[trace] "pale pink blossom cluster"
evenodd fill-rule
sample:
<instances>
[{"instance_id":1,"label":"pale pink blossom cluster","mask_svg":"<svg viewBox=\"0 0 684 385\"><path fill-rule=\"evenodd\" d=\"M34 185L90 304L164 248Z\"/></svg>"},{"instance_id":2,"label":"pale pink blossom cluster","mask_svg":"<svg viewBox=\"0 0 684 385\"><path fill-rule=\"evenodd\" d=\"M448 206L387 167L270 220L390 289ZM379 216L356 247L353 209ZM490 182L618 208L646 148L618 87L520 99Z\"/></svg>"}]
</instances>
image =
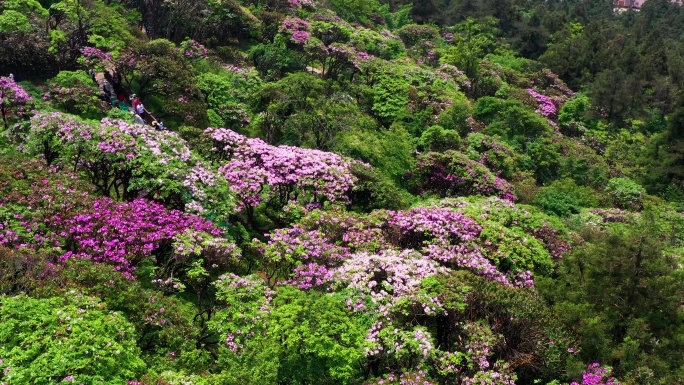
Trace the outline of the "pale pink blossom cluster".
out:
<instances>
[{"instance_id":1,"label":"pale pink blossom cluster","mask_svg":"<svg viewBox=\"0 0 684 385\"><path fill-rule=\"evenodd\" d=\"M230 187L238 196L242 203L241 208L254 207L265 201L272 204L283 206L292 201L297 201L304 204L330 202L346 202L346 192L354 187L355 179L350 170L353 162L333 153L290 146L272 146L260 139L247 138L225 128L209 128L204 132L213 139L215 144L214 151L229 161L218 170L229 182Z\"/></svg>"}]
</instances>

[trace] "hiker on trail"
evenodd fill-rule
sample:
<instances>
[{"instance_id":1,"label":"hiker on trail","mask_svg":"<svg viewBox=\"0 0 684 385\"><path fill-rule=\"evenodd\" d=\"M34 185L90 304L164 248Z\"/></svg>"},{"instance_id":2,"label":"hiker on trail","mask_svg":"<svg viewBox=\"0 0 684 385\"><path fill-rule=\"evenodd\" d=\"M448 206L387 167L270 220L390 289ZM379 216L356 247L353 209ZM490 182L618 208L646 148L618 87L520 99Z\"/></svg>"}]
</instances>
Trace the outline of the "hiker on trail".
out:
<instances>
[{"instance_id":1,"label":"hiker on trail","mask_svg":"<svg viewBox=\"0 0 684 385\"><path fill-rule=\"evenodd\" d=\"M135 108L135 112L145 121L145 123L149 124L151 119L149 119L150 117L144 106L140 101L136 106Z\"/></svg>"},{"instance_id":2,"label":"hiker on trail","mask_svg":"<svg viewBox=\"0 0 684 385\"><path fill-rule=\"evenodd\" d=\"M9 78L13 81L15 81L15 77L11 72L9 75Z\"/></svg>"},{"instance_id":3,"label":"hiker on trail","mask_svg":"<svg viewBox=\"0 0 684 385\"><path fill-rule=\"evenodd\" d=\"M134 119L135 123L140 124L145 124L145 123L141 116L137 114L134 114Z\"/></svg>"},{"instance_id":4,"label":"hiker on trail","mask_svg":"<svg viewBox=\"0 0 684 385\"><path fill-rule=\"evenodd\" d=\"M134 94L133 94L129 97L131 97L132 105L134 109L136 109L138 104L140 104L140 101L138 97Z\"/></svg>"},{"instance_id":5,"label":"hiker on trail","mask_svg":"<svg viewBox=\"0 0 684 385\"><path fill-rule=\"evenodd\" d=\"M103 82L103 86L105 93L106 91L107 96L114 95L112 86L110 82L106 79Z\"/></svg>"}]
</instances>

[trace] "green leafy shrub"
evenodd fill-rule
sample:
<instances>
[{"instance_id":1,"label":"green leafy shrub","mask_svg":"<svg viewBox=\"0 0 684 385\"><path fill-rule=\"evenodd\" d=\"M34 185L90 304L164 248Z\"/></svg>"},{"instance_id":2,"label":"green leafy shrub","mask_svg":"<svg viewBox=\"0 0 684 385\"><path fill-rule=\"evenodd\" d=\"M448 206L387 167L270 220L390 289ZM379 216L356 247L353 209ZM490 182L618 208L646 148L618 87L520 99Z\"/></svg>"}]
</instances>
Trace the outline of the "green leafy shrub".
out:
<instances>
[{"instance_id":1,"label":"green leafy shrub","mask_svg":"<svg viewBox=\"0 0 684 385\"><path fill-rule=\"evenodd\" d=\"M50 90L48 97L54 106L64 112L91 119L98 119L102 118L107 107L99 97L100 95L97 85L85 71L62 71L47 83Z\"/></svg>"},{"instance_id":2,"label":"green leafy shrub","mask_svg":"<svg viewBox=\"0 0 684 385\"><path fill-rule=\"evenodd\" d=\"M396 182L376 168L371 166L357 164L352 167L352 173L357 179L354 189L349 194L351 209L355 211L369 212L376 209L392 209L390 210L404 209L408 207L413 198L408 192L397 186Z\"/></svg>"},{"instance_id":3,"label":"green leafy shrub","mask_svg":"<svg viewBox=\"0 0 684 385\"><path fill-rule=\"evenodd\" d=\"M365 23L369 22L368 17L374 10L378 8L379 4L378 0L329 0L330 7L341 17L347 20Z\"/></svg>"},{"instance_id":4,"label":"green leafy shrub","mask_svg":"<svg viewBox=\"0 0 684 385\"><path fill-rule=\"evenodd\" d=\"M0 365L4 370L0 380L10 383L55 384L70 381L77 383L121 384L138 377L145 367L136 344L133 326L120 314L108 311L105 305L94 299L73 291L60 298L36 299L24 296L0 297L0 355L4 359Z\"/></svg>"},{"instance_id":5,"label":"green leafy shrub","mask_svg":"<svg viewBox=\"0 0 684 385\"><path fill-rule=\"evenodd\" d=\"M382 74L372 88L372 111L377 118L386 126L390 126L406 109L409 103L408 96L409 84L400 74L390 70L388 73Z\"/></svg>"},{"instance_id":6,"label":"green leafy shrub","mask_svg":"<svg viewBox=\"0 0 684 385\"><path fill-rule=\"evenodd\" d=\"M273 43L260 44L251 48L249 52L249 58L264 79L271 80L276 80L289 73L304 69L304 66L299 57L292 51L287 49L284 39L276 38Z\"/></svg>"},{"instance_id":7,"label":"green leafy shrub","mask_svg":"<svg viewBox=\"0 0 684 385\"><path fill-rule=\"evenodd\" d=\"M399 125L394 125L392 130L383 131L357 129L340 132L334 141L333 151L364 161L378 168L386 175L396 181L400 181L406 173L410 171L415 162L412 155L413 151L413 141L408 132Z\"/></svg>"},{"instance_id":8,"label":"green leafy shrub","mask_svg":"<svg viewBox=\"0 0 684 385\"><path fill-rule=\"evenodd\" d=\"M598 198L596 193L589 188L576 185L574 181L570 179L562 179L554 182L547 187L540 188L534 202L547 212L562 216L567 216L578 213L582 207L594 207L598 205Z\"/></svg>"},{"instance_id":9,"label":"green leafy shrub","mask_svg":"<svg viewBox=\"0 0 684 385\"><path fill-rule=\"evenodd\" d=\"M612 196L613 200L617 207L625 209L640 209L642 205L642 197L646 194L646 190L639 184L628 178L613 178L608 181L606 189L608 193Z\"/></svg>"},{"instance_id":10,"label":"green leafy shrub","mask_svg":"<svg viewBox=\"0 0 684 385\"><path fill-rule=\"evenodd\" d=\"M447 130L438 125L433 125L423 132L419 140L419 147L424 150L429 151L443 152L444 151L458 148L461 139L457 132L453 130Z\"/></svg>"}]
</instances>

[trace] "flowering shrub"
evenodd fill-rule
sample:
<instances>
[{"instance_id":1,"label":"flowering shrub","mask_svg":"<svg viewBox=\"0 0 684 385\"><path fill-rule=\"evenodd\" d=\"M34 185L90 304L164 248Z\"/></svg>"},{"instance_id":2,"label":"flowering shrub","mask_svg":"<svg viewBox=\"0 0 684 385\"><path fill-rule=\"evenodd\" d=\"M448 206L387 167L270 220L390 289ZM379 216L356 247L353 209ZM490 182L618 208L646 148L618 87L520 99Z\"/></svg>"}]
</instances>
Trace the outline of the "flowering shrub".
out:
<instances>
[{"instance_id":1,"label":"flowering shrub","mask_svg":"<svg viewBox=\"0 0 684 385\"><path fill-rule=\"evenodd\" d=\"M315 4L314 5L314 0L287 0L288 3L292 11L293 10L297 10L303 8L313 8Z\"/></svg>"},{"instance_id":2,"label":"flowering shrub","mask_svg":"<svg viewBox=\"0 0 684 385\"><path fill-rule=\"evenodd\" d=\"M107 65L111 64L113 59L111 54L94 47L85 47L80 49L82 57L79 59L79 63L85 66L89 69L93 69L99 71L104 71Z\"/></svg>"},{"instance_id":3,"label":"flowering shrub","mask_svg":"<svg viewBox=\"0 0 684 385\"><path fill-rule=\"evenodd\" d=\"M472 86L471 82L463 71L459 70L456 66L449 64L443 64L436 70L436 74L445 82L451 81L458 85L458 87L467 90L471 88Z\"/></svg>"},{"instance_id":4,"label":"flowering shrub","mask_svg":"<svg viewBox=\"0 0 684 385\"><path fill-rule=\"evenodd\" d=\"M221 128L209 128L204 132L215 141L213 150L218 157L229 161L218 169L229 182L231 190L235 192L241 201L241 209L252 208L263 202L281 207L291 201L297 201L303 204L345 201L345 192L354 186L354 178L350 169L352 162L333 153L287 146L272 146L259 139L249 139L230 130Z\"/></svg>"},{"instance_id":5,"label":"flowering shrub","mask_svg":"<svg viewBox=\"0 0 684 385\"><path fill-rule=\"evenodd\" d=\"M291 230L278 230L278 234L299 234L303 239L288 242L278 249L277 261L307 261L309 250L315 255L321 254L319 250L336 250L334 260L326 259L326 269L330 270L335 264L352 257L347 253L353 254L367 252L375 253L391 250L416 251L428 259L454 270L464 269L501 284L525 287L533 285L532 271L543 274L551 271L554 259L560 258L570 247L568 236L563 226L545 215L530 212L506 200L493 198L476 198L469 201L448 199L429 207L420 207L404 211L376 211L369 215L344 214L333 212L323 213L315 211L307 215ZM323 284L330 278L323 275L325 270L317 266L309 274L317 272ZM266 249L261 249L260 254L267 256ZM308 239L318 239L314 243Z\"/></svg>"},{"instance_id":6,"label":"flowering shrub","mask_svg":"<svg viewBox=\"0 0 684 385\"><path fill-rule=\"evenodd\" d=\"M558 109L553 99L549 97L539 93L532 89L527 89L528 94L532 96L538 104L537 112L547 119L549 124L554 128L557 133L559 132L557 123L555 122L556 116L557 118Z\"/></svg>"},{"instance_id":7,"label":"flowering shrub","mask_svg":"<svg viewBox=\"0 0 684 385\"><path fill-rule=\"evenodd\" d=\"M230 273L223 275L213 283L217 291L216 296L220 303L220 307L213 319L209 324L210 329L216 331L227 348L233 351L238 351L243 348L246 340L264 333L267 325L268 316L271 311L271 304L275 292L268 288L263 281L256 277L240 277Z\"/></svg>"},{"instance_id":8,"label":"flowering shrub","mask_svg":"<svg viewBox=\"0 0 684 385\"><path fill-rule=\"evenodd\" d=\"M344 247L338 246L326 239L325 235L317 230L307 231L296 225L287 229L277 230L270 235L268 243L262 246L257 242L257 247L263 247L264 261L268 279L291 278L286 282L297 286L301 289L307 289L321 285L329 280L328 269L335 267L348 257L348 250Z\"/></svg>"},{"instance_id":9,"label":"flowering shrub","mask_svg":"<svg viewBox=\"0 0 684 385\"><path fill-rule=\"evenodd\" d=\"M22 118L28 111L33 98L19 85L12 78L6 77L0 77L0 113L2 117L5 130L8 130L9 121L13 115L18 118Z\"/></svg>"},{"instance_id":10,"label":"flowering shrub","mask_svg":"<svg viewBox=\"0 0 684 385\"><path fill-rule=\"evenodd\" d=\"M53 248L62 245L64 238L60 235L65 219L88 210L92 205L92 198L88 193L91 189L88 185L80 181L77 175L70 173L58 173L48 169L39 161L27 161L3 156L0 160L0 244L10 247L37 250L41 248Z\"/></svg>"},{"instance_id":11,"label":"flowering shrub","mask_svg":"<svg viewBox=\"0 0 684 385\"><path fill-rule=\"evenodd\" d=\"M53 78L48 81L49 91L43 97L44 100L48 101L58 109L64 112L81 116L85 118L96 119L101 118L109 107L105 102L100 99L100 92L97 85L85 71L61 71Z\"/></svg>"},{"instance_id":12,"label":"flowering shrub","mask_svg":"<svg viewBox=\"0 0 684 385\"><path fill-rule=\"evenodd\" d=\"M330 272L330 278L339 286L343 285L369 297L373 302L382 305L380 311L388 311L387 306L393 304L403 296L409 295L417 290L423 278L447 271L444 267L433 261L424 258L413 250L407 250L400 252L389 249L377 254L361 253L356 253L346 260L344 264Z\"/></svg>"},{"instance_id":13,"label":"flowering shrub","mask_svg":"<svg viewBox=\"0 0 684 385\"><path fill-rule=\"evenodd\" d=\"M481 163L467 158L464 154L454 151L448 151L444 153L428 153L419 157L416 167L411 175L417 184L418 192L425 192L435 194L441 197L477 195L486 196L496 196L509 200L514 200L513 186L496 175Z\"/></svg>"},{"instance_id":14,"label":"flowering shrub","mask_svg":"<svg viewBox=\"0 0 684 385\"><path fill-rule=\"evenodd\" d=\"M601 367L598 363L594 363L587 366L587 370L583 373L582 378L581 384L577 382L573 382L569 385L620 385L619 381L612 377L610 377L612 370L608 367Z\"/></svg>"},{"instance_id":15,"label":"flowering shrub","mask_svg":"<svg viewBox=\"0 0 684 385\"><path fill-rule=\"evenodd\" d=\"M552 99L544 95L539 93L532 89L527 89L528 94L532 96L539 104L538 111L542 116L547 117L554 117L557 113L557 109Z\"/></svg>"},{"instance_id":16,"label":"flowering shrub","mask_svg":"<svg viewBox=\"0 0 684 385\"><path fill-rule=\"evenodd\" d=\"M31 118L30 130L26 133L13 131L15 142L24 142L22 147L25 152L34 155L41 155L50 167L57 159L62 158L70 168L75 171L83 153L88 140L92 139L93 127L88 123L72 115L55 112L51 113L39 113Z\"/></svg>"},{"instance_id":17,"label":"flowering shrub","mask_svg":"<svg viewBox=\"0 0 684 385\"><path fill-rule=\"evenodd\" d=\"M72 258L85 258L110 264L131 277L136 265L146 258L150 258L165 247L175 246L173 251L179 258L192 253L199 254L202 250L201 240L218 236L222 233L215 225L201 218L185 214L176 210L168 210L161 205L144 199L140 199L127 203L117 204L107 197L95 201L91 212L78 215L65 221L66 232L61 235L69 237L69 251L61 257L60 262ZM192 248L188 251L182 246L186 244L173 242L189 230L194 231L200 237L192 242ZM224 257L230 257L235 250L227 240L216 239L215 246L224 246Z\"/></svg>"},{"instance_id":18,"label":"flowering shrub","mask_svg":"<svg viewBox=\"0 0 684 385\"><path fill-rule=\"evenodd\" d=\"M180 49L184 56L191 59L207 59L208 55L208 50L200 43L196 41L191 39L187 39L180 44Z\"/></svg>"},{"instance_id":19,"label":"flowering shrub","mask_svg":"<svg viewBox=\"0 0 684 385\"><path fill-rule=\"evenodd\" d=\"M402 211L394 213L388 223L391 226L395 226L401 233L397 242L401 247L408 248L419 248L437 239L440 244L461 243L466 242L477 236L482 229L475 221L461 214L448 209L436 208L415 208L407 211Z\"/></svg>"},{"instance_id":20,"label":"flowering shrub","mask_svg":"<svg viewBox=\"0 0 684 385\"><path fill-rule=\"evenodd\" d=\"M113 195L131 200L143 195L162 201L167 205L199 213L214 212L222 215L233 211L233 199L228 191L227 182L191 152L186 142L176 133L169 131L159 131L147 125L133 124L123 121L104 118L97 128L70 115L55 113L41 113L32 119L30 132L26 133L16 132L15 137L25 137L24 151L33 154L42 154L46 161L74 171L84 171L88 178L104 196Z\"/></svg>"},{"instance_id":21,"label":"flowering shrub","mask_svg":"<svg viewBox=\"0 0 684 385\"><path fill-rule=\"evenodd\" d=\"M281 23L280 31L290 36L291 41L302 46L306 44L311 35L309 31L309 26L308 22L302 19L295 17L288 17Z\"/></svg>"}]
</instances>

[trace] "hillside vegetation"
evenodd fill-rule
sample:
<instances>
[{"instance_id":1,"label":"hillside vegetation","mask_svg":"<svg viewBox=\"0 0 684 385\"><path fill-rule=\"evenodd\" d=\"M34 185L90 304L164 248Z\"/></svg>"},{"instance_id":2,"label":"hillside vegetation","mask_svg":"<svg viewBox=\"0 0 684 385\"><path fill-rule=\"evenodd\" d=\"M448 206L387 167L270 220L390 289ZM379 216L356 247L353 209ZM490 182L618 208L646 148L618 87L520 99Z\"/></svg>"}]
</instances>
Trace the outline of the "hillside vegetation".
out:
<instances>
[{"instance_id":1,"label":"hillside vegetation","mask_svg":"<svg viewBox=\"0 0 684 385\"><path fill-rule=\"evenodd\" d=\"M548 385L684 384L684 167L684 8L665 0L647 0L640 12L614 14L611 0L437 0L433 1L323 0L4 0L0 10L0 384L244 385L377 384Z\"/></svg>"}]
</instances>

